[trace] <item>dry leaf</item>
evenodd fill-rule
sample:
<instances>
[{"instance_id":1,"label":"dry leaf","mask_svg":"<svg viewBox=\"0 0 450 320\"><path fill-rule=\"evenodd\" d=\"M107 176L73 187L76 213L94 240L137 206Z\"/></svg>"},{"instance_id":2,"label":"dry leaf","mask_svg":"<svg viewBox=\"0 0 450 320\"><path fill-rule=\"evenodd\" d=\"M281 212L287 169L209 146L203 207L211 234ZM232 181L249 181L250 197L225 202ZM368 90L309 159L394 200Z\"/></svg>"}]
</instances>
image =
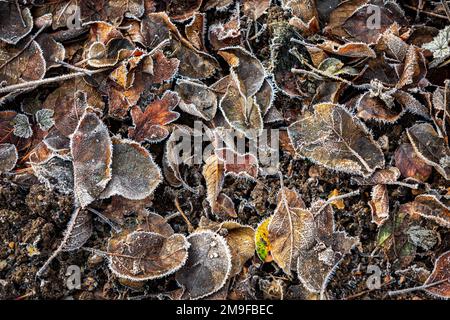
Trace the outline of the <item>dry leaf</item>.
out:
<instances>
[{"instance_id":1,"label":"dry leaf","mask_svg":"<svg viewBox=\"0 0 450 320\"><path fill-rule=\"evenodd\" d=\"M188 253L189 243L183 235L177 234L167 237L157 233L142 231L136 231L116 239L114 238L110 239L108 246L109 267L113 273L120 277L136 281L140 281L161 278L175 272L184 265L188 257Z\"/></svg>"},{"instance_id":2,"label":"dry leaf","mask_svg":"<svg viewBox=\"0 0 450 320\"><path fill-rule=\"evenodd\" d=\"M92 108L88 107L84 112L71 138L70 146L73 160L75 189L74 190L76 201L84 208L99 197L111 179L112 145L108 129Z\"/></svg>"},{"instance_id":3,"label":"dry leaf","mask_svg":"<svg viewBox=\"0 0 450 320\"><path fill-rule=\"evenodd\" d=\"M10 44L16 44L23 38L28 34L29 34L33 27L33 18L30 11L29 7L21 8L13 2L1 0L0 3L0 30L2 30L0 36L0 40L4 41Z\"/></svg>"},{"instance_id":4,"label":"dry leaf","mask_svg":"<svg viewBox=\"0 0 450 320\"><path fill-rule=\"evenodd\" d=\"M51 190L55 189L64 194L72 194L74 189L74 172L72 162L68 160L63 159L57 156L53 156L49 159L44 161L36 162L31 162L31 166L33 170L34 174L39 180L40 182L45 184L47 188Z\"/></svg>"},{"instance_id":5,"label":"dry leaf","mask_svg":"<svg viewBox=\"0 0 450 320\"><path fill-rule=\"evenodd\" d=\"M205 46L204 41L206 26L206 17L205 13L201 13L197 12L194 16L190 23L185 26L185 32L187 40L198 50L205 50Z\"/></svg>"},{"instance_id":6,"label":"dry leaf","mask_svg":"<svg viewBox=\"0 0 450 320\"><path fill-rule=\"evenodd\" d=\"M213 210L217 207L217 199L222 188L224 177L224 165L220 160L217 155L213 154L206 159L204 164L202 173L205 179L206 183L206 187L207 199L210 206Z\"/></svg>"},{"instance_id":7,"label":"dry leaf","mask_svg":"<svg viewBox=\"0 0 450 320\"><path fill-rule=\"evenodd\" d=\"M444 282L425 289L426 292L436 297L446 299L450 298L450 250L442 254L436 259L433 270L431 274L424 284L425 285L431 284L439 281L444 280Z\"/></svg>"},{"instance_id":8,"label":"dry leaf","mask_svg":"<svg viewBox=\"0 0 450 320\"><path fill-rule=\"evenodd\" d=\"M183 79L177 80L175 90L179 95L181 99L179 105L180 109L192 115L202 118L207 121L211 121L215 116L217 109L217 96L212 90L202 83L200 82Z\"/></svg>"},{"instance_id":9,"label":"dry leaf","mask_svg":"<svg viewBox=\"0 0 450 320\"><path fill-rule=\"evenodd\" d=\"M253 155L248 153L242 155L233 151L232 149L228 148L223 148L219 149L216 149L215 152L218 157L223 163L226 174L231 174L238 177L243 177L251 179L257 179L259 171L259 167L257 158Z\"/></svg>"},{"instance_id":10,"label":"dry leaf","mask_svg":"<svg viewBox=\"0 0 450 320\"><path fill-rule=\"evenodd\" d=\"M432 220L441 225L445 227L450 228L450 209L448 205L439 199L435 195L427 194L417 195L414 201L406 204L402 205L401 210L413 216L420 216Z\"/></svg>"},{"instance_id":11,"label":"dry leaf","mask_svg":"<svg viewBox=\"0 0 450 320\"><path fill-rule=\"evenodd\" d=\"M179 117L179 113L172 111L179 104L179 96L174 92L170 91L166 91L160 100L158 98L149 104L143 112L139 106L134 106L131 110L131 114L133 121L134 127L128 129L128 133L129 137L139 142L146 140L150 142L159 142L165 139L169 135L169 131L166 125L180 118Z\"/></svg>"},{"instance_id":12,"label":"dry leaf","mask_svg":"<svg viewBox=\"0 0 450 320\"><path fill-rule=\"evenodd\" d=\"M242 3L242 10L243 14L253 20L256 20L264 14L269 9L271 2L271 0L243 0Z\"/></svg>"},{"instance_id":13,"label":"dry leaf","mask_svg":"<svg viewBox=\"0 0 450 320\"><path fill-rule=\"evenodd\" d=\"M336 200L331 203L334 206L338 209L340 210L345 209L345 207L344 200L342 199L338 199L340 200ZM339 190L337 189L335 189L329 194L328 199L338 196L339 196Z\"/></svg>"},{"instance_id":14,"label":"dry leaf","mask_svg":"<svg viewBox=\"0 0 450 320\"><path fill-rule=\"evenodd\" d=\"M229 276L232 267L230 251L225 239L218 234L208 230L196 232L192 234L187 238L190 244L187 263L176 273L176 280L184 289L183 299L201 299L220 290L225 284Z\"/></svg>"},{"instance_id":15,"label":"dry leaf","mask_svg":"<svg viewBox=\"0 0 450 320\"><path fill-rule=\"evenodd\" d=\"M3 143L1 144L0 145L0 173L8 172L9 171L13 170L17 162L18 158L18 154L15 145L7 143Z\"/></svg>"},{"instance_id":16,"label":"dry leaf","mask_svg":"<svg viewBox=\"0 0 450 320\"><path fill-rule=\"evenodd\" d=\"M296 190L290 190L287 188L283 188L279 191L278 198L278 205L270 222L268 227L269 239L271 247L271 253L274 260L283 270L286 274L291 275L291 270L296 270L297 266L297 259L301 248L308 248L314 243L314 218L311 212L306 209L304 204Z\"/></svg>"},{"instance_id":17,"label":"dry leaf","mask_svg":"<svg viewBox=\"0 0 450 320\"><path fill-rule=\"evenodd\" d=\"M174 0L169 2L167 8L167 12L170 18L178 22L182 22L187 20L191 18L200 8L202 4L202 0L191 0L187 1L183 0Z\"/></svg>"},{"instance_id":18,"label":"dry leaf","mask_svg":"<svg viewBox=\"0 0 450 320\"><path fill-rule=\"evenodd\" d=\"M448 146L445 141L445 139L439 136L431 124L425 123L419 123L410 128L407 129L407 135L417 154L425 163L434 167L446 180L450 180L450 164L449 160L450 156L450 151Z\"/></svg>"},{"instance_id":19,"label":"dry leaf","mask_svg":"<svg viewBox=\"0 0 450 320\"><path fill-rule=\"evenodd\" d=\"M372 217L372 222L377 224L378 227L383 224L389 217L389 199L387 187L383 184L378 184L380 185L375 185L372 189L371 196L372 200L368 203L371 209Z\"/></svg>"},{"instance_id":20,"label":"dry leaf","mask_svg":"<svg viewBox=\"0 0 450 320\"><path fill-rule=\"evenodd\" d=\"M409 143L404 143L399 146L395 152L395 165L400 171L403 177L408 178L412 178L419 181L423 182L427 181L430 176L432 172L432 167L423 161L414 150L413 146Z\"/></svg>"},{"instance_id":21,"label":"dry leaf","mask_svg":"<svg viewBox=\"0 0 450 320\"><path fill-rule=\"evenodd\" d=\"M314 107L314 113L306 112L302 119L292 124L288 129L289 136L297 151L300 155L331 169L362 175L366 177L370 176L377 168L383 168L385 163L384 156L380 148L374 140L370 132L363 123L358 120L343 107L339 105L329 104L319 104Z\"/></svg>"},{"instance_id":22,"label":"dry leaf","mask_svg":"<svg viewBox=\"0 0 450 320\"><path fill-rule=\"evenodd\" d=\"M112 177L101 196L103 198L108 198L114 195L119 195L127 199L134 200L141 200L146 198L151 195L162 180L162 176L160 171L149 152L143 147L136 142L124 139L113 138L112 141L113 154L111 172L112 170Z\"/></svg>"}]
</instances>

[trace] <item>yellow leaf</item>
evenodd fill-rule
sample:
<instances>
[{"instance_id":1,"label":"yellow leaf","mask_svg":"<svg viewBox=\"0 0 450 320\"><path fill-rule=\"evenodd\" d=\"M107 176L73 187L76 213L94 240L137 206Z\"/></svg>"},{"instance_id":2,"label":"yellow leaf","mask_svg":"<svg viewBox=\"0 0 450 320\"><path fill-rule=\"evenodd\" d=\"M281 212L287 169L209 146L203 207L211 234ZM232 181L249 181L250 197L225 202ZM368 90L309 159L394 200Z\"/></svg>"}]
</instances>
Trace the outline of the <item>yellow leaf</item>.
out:
<instances>
[{"instance_id":1,"label":"yellow leaf","mask_svg":"<svg viewBox=\"0 0 450 320\"><path fill-rule=\"evenodd\" d=\"M332 204L334 206L338 209L341 210L345 208L345 205L343 199L341 199L339 200L333 201ZM333 197L339 196L339 191L336 189L335 189L329 194L328 199L329 199Z\"/></svg>"},{"instance_id":2,"label":"yellow leaf","mask_svg":"<svg viewBox=\"0 0 450 320\"><path fill-rule=\"evenodd\" d=\"M270 243L268 235L268 226L272 218L273 217L268 217L260 223L256 230L255 235L255 239L256 251L259 258L264 262L270 262L273 260L272 257L270 253L271 249Z\"/></svg>"}]
</instances>

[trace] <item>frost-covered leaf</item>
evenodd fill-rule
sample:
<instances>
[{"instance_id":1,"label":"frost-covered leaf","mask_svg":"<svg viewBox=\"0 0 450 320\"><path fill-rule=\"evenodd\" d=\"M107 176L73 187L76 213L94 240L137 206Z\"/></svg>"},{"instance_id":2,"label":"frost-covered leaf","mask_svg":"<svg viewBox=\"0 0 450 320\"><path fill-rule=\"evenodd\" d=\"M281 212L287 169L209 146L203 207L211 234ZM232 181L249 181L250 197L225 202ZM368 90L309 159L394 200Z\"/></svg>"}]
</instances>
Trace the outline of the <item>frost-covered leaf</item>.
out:
<instances>
[{"instance_id":1,"label":"frost-covered leaf","mask_svg":"<svg viewBox=\"0 0 450 320\"><path fill-rule=\"evenodd\" d=\"M319 200L311 205L310 211L314 216L314 221L311 227L314 231L315 241L308 247L300 248L298 253L297 268L298 277L304 286L313 293L321 293L325 288L331 276L338 266L345 254L349 253L352 248L359 243L358 237L350 237L343 231L336 231L335 226L333 208L329 205L325 205L325 201Z\"/></svg>"},{"instance_id":2,"label":"frost-covered leaf","mask_svg":"<svg viewBox=\"0 0 450 320\"><path fill-rule=\"evenodd\" d=\"M229 276L232 267L230 250L225 239L217 233L207 230L193 233L188 238L190 245L188 254L188 258L185 265L176 273L176 280L185 290L183 296L184 299L200 299L218 291L224 286Z\"/></svg>"},{"instance_id":3,"label":"frost-covered leaf","mask_svg":"<svg viewBox=\"0 0 450 320\"><path fill-rule=\"evenodd\" d=\"M31 162L31 166L33 169L34 173L38 178L40 182L45 184L49 189L55 189L64 194L71 194L73 191L74 185L73 166L71 161L65 160L59 157L55 156L49 159L49 160L37 163Z\"/></svg>"},{"instance_id":4,"label":"frost-covered leaf","mask_svg":"<svg viewBox=\"0 0 450 320\"><path fill-rule=\"evenodd\" d=\"M167 12L170 18L178 22L182 22L187 20L191 18L200 8L202 4L202 0L188 0L190 1L182 0L174 0L169 2L167 9Z\"/></svg>"},{"instance_id":5,"label":"frost-covered leaf","mask_svg":"<svg viewBox=\"0 0 450 320\"><path fill-rule=\"evenodd\" d=\"M256 252L261 261L266 262L271 262L273 259L271 255L271 246L270 242L269 237L268 227L272 217L268 217L260 222L256 230L255 235L255 240Z\"/></svg>"},{"instance_id":6,"label":"frost-covered leaf","mask_svg":"<svg viewBox=\"0 0 450 320\"><path fill-rule=\"evenodd\" d=\"M262 85L266 76L266 73L263 66L259 60L253 55L251 53L240 47L229 47L220 50L218 53L223 57L230 66L230 71L232 76L236 81L239 91L243 94L246 99L254 95L258 92Z\"/></svg>"},{"instance_id":7,"label":"frost-covered leaf","mask_svg":"<svg viewBox=\"0 0 450 320\"><path fill-rule=\"evenodd\" d=\"M278 198L278 203L273 216L268 226L268 232L271 249L271 253L274 260L283 270L286 274L290 275L292 270L296 270L297 266L297 259L301 248L308 248L314 243L314 218L311 212L306 209L304 204L296 190L290 190L284 187L279 191Z\"/></svg>"},{"instance_id":8,"label":"frost-covered leaf","mask_svg":"<svg viewBox=\"0 0 450 320\"><path fill-rule=\"evenodd\" d=\"M174 78L178 71L179 70L180 62L177 58L169 58L165 55L163 51L157 50L152 56L147 58L152 64L151 70L151 74L145 75L144 79L147 84L160 84L169 81Z\"/></svg>"},{"instance_id":9,"label":"frost-covered leaf","mask_svg":"<svg viewBox=\"0 0 450 320\"><path fill-rule=\"evenodd\" d=\"M36 40L40 46L42 50L44 58L46 62L46 66L47 70L51 68L60 67L58 61L64 61L65 59L66 52L65 48L62 43L55 41L53 37L49 34L41 34Z\"/></svg>"},{"instance_id":10,"label":"frost-covered leaf","mask_svg":"<svg viewBox=\"0 0 450 320\"><path fill-rule=\"evenodd\" d=\"M214 222L204 217L202 217L199 224L199 229L207 229L223 235L227 243L230 250L232 267L230 273L230 278L240 273L245 263L254 256L255 250L255 230L249 226L243 225L233 221L227 221L220 223Z\"/></svg>"},{"instance_id":11,"label":"frost-covered leaf","mask_svg":"<svg viewBox=\"0 0 450 320\"><path fill-rule=\"evenodd\" d=\"M440 137L431 124L425 123L419 123L407 129L407 135L417 154L426 163L434 167L446 180L450 180L450 161L447 160L450 158L450 150L444 138Z\"/></svg>"},{"instance_id":12,"label":"frost-covered leaf","mask_svg":"<svg viewBox=\"0 0 450 320\"><path fill-rule=\"evenodd\" d=\"M429 50L433 53L433 57L436 59L444 59L450 56L450 49L449 45L450 37L450 26L446 26L445 28L439 31L438 35L434 37L432 41L428 43L422 45L422 48Z\"/></svg>"},{"instance_id":13,"label":"frost-covered leaf","mask_svg":"<svg viewBox=\"0 0 450 320\"><path fill-rule=\"evenodd\" d=\"M1 144L0 145L0 173L8 172L9 171L13 170L17 162L18 158L18 154L15 145L7 143L3 143Z\"/></svg>"},{"instance_id":14,"label":"frost-covered leaf","mask_svg":"<svg viewBox=\"0 0 450 320\"><path fill-rule=\"evenodd\" d=\"M84 208L99 197L111 179L112 145L108 129L92 108L88 107L82 116L75 131L71 137L71 152L73 160L74 174L74 190L76 201Z\"/></svg>"},{"instance_id":15,"label":"frost-covered leaf","mask_svg":"<svg viewBox=\"0 0 450 320\"><path fill-rule=\"evenodd\" d=\"M379 226L383 224L389 217L389 199L387 187L383 184L378 184L380 185L376 185L372 188L371 197L371 201L368 203L371 209L372 217L372 222L376 223Z\"/></svg>"},{"instance_id":16,"label":"frost-covered leaf","mask_svg":"<svg viewBox=\"0 0 450 320\"><path fill-rule=\"evenodd\" d=\"M17 114L13 121L14 123L14 135L21 138L29 138L33 135L33 131L30 124L29 120L27 116L23 114Z\"/></svg>"},{"instance_id":17,"label":"frost-covered leaf","mask_svg":"<svg viewBox=\"0 0 450 320\"><path fill-rule=\"evenodd\" d=\"M126 235L110 239L108 246L109 267L113 273L120 277L136 281L140 281L160 278L173 273L183 266L188 256L189 244L184 235L176 234L166 237L158 233L142 231L135 231Z\"/></svg>"},{"instance_id":18,"label":"frost-covered leaf","mask_svg":"<svg viewBox=\"0 0 450 320\"><path fill-rule=\"evenodd\" d=\"M406 204L402 205L401 210L404 212L408 213L412 216L420 216L432 220L441 225L445 227L450 228L450 209L443 199L443 202L434 195L428 194L417 195L414 201Z\"/></svg>"},{"instance_id":19,"label":"frost-covered leaf","mask_svg":"<svg viewBox=\"0 0 450 320\"><path fill-rule=\"evenodd\" d=\"M226 174L231 174L240 177L244 177L252 179L256 179L258 176L258 171L259 167L257 158L253 155L248 153L243 155L235 152L229 148L223 148L217 149L215 151L216 154L223 163Z\"/></svg>"},{"instance_id":20,"label":"frost-covered leaf","mask_svg":"<svg viewBox=\"0 0 450 320\"><path fill-rule=\"evenodd\" d=\"M374 140L370 132L363 123L356 118L342 106L331 104L319 104L314 107L314 113L306 112L302 118L288 127L288 132L291 140L299 154L330 169L362 175L366 177L370 175L378 168L383 168L385 163L384 156L380 148Z\"/></svg>"},{"instance_id":21,"label":"frost-covered leaf","mask_svg":"<svg viewBox=\"0 0 450 320\"><path fill-rule=\"evenodd\" d=\"M242 3L242 10L243 14L253 20L256 20L266 12L269 8L272 1L273 0L243 0Z\"/></svg>"},{"instance_id":22,"label":"frost-covered leaf","mask_svg":"<svg viewBox=\"0 0 450 320\"><path fill-rule=\"evenodd\" d=\"M206 185L207 200L213 211L216 206L218 196L221 191L224 179L224 166L216 154L211 154L205 161L203 168L202 173L205 179Z\"/></svg>"},{"instance_id":23,"label":"frost-covered leaf","mask_svg":"<svg viewBox=\"0 0 450 320\"><path fill-rule=\"evenodd\" d=\"M263 126L263 122L261 110L254 97L250 97L246 98L240 91L234 81L232 80L228 87L226 92L220 101L219 106L226 120L232 127L246 135L250 139L254 139L262 134Z\"/></svg>"},{"instance_id":24,"label":"frost-covered leaf","mask_svg":"<svg viewBox=\"0 0 450 320\"><path fill-rule=\"evenodd\" d=\"M41 129L44 131L48 131L54 124L55 122L53 118L54 112L53 110L49 109L40 109L42 110L38 110L35 114L36 121Z\"/></svg>"},{"instance_id":25,"label":"frost-covered leaf","mask_svg":"<svg viewBox=\"0 0 450 320\"><path fill-rule=\"evenodd\" d=\"M185 26L185 33L188 40L196 49L201 50L205 50L205 41L206 21L206 17L205 13L196 12L194 16L190 23Z\"/></svg>"},{"instance_id":26,"label":"frost-covered leaf","mask_svg":"<svg viewBox=\"0 0 450 320\"><path fill-rule=\"evenodd\" d=\"M217 109L217 95L208 87L200 82L192 81L185 79L178 79L176 85L175 90L179 95L181 99L179 105L180 109L192 115L202 118L207 121L211 121L215 116Z\"/></svg>"},{"instance_id":27,"label":"frost-covered leaf","mask_svg":"<svg viewBox=\"0 0 450 320\"><path fill-rule=\"evenodd\" d=\"M424 285L435 283L439 281L444 281L441 283L425 289L428 293L434 296L445 299L449 299L450 297L450 251L445 252L436 259L432 273L429 277L425 282Z\"/></svg>"},{"instance_id":28,"label":"frost-covered leaf","mask_svg":"<svg viewBox=\"0 0 450 320\"><path fill-rule=\"evenodd\" d=\"M14 1L6 1L2 0L0 3L0 30L2 30L0 34L0 40L4 41L10 44L16 44L32 30L33 26L33 18L31 14L30 9L27 7L22 8L14 3Z\"/></svg>"},{"instance_id":29,"label":"frost-covered leaf","mask_svg":"<svg viewBox=\"0 0 450 320\"><path fill-rule=\"evenodd\" d=\"M422 160L414 150L413 146L409 143L404 143L399 146L395 152L395 165L400 171L403 177L408 178L412 178L419 181L423 182L427 181L430 176L432 172L432 167Z\"/></svg>"},{"instance_id":30,"label":"frost-covered leaf","mask_svg":"<svg viewBox=\"0 0 450 320\"><path fill-rule=\"evenodd\" d=\"M160 170L147 150L136 142L129 140L116 138L112 138L113 154L111 172L112 170L112 177L102 194L101 197L108 198L114 195L119 195L131 200L141 200L151 195L162 180L162 176Z\"/></svg>"},{"instance_id":31,"label":"frost-covered leaf","mask_svg":"<svg viewBox=\"0 0 450 320\"><path fill-rule=\"evenodd\" d=\"M167 125L180 117L179 113L172 110L179 104L179 95L171 91L166 91L162 97L155 100L148 104L143 112L139 106L134 106L131 110L131 114L133 121L134 127L130 127L128 130L129 137L139 142L146 140L150 142L159 142L166 138L170 134Z\"/></svg>"}]
</instances>

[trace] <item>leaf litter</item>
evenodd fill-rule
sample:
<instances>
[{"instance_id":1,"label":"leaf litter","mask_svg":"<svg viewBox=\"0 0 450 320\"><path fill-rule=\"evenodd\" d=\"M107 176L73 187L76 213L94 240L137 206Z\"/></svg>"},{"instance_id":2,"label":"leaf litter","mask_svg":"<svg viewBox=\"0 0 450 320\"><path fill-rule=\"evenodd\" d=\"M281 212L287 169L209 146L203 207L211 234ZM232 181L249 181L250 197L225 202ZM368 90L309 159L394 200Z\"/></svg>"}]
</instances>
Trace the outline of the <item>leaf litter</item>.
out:
<instances>
[{"instance_id":1,"label":"leaf litter","mask_svg":"<svg viewBox=\"0 0 450 320\"><path fill-rule=\"evenodd\" d=\"M70 0L54 2L0 1L0 219L0 240L10 248L0 254L0 274L7 284L14 281L25 285L0 288L0 298L17 298L32 293L32 298L132 299L162 297L190 299L348 299L356 297L410 299L448 298L449 189L450 153L447 128L450 124L449 100L449 20L439 2L430 2L396 1L361 0L341 1L304 0L288 1L247 0L193 1L104 1L104 11L91 1L78 2L81 21L71 21ZM70 293L64 286L48 287L74 260L95 284ZM191 153L178 162L180 134L190 136L196 148L205 148L199 163ZM366 290L368 271L375 264L384 271L380 290ZM278 164L264 162L268 155L278 155ZM255 145L255 140L274 138L265 146ZM235 143L236 136L245 148Z\"/></svg>"}]
</instances>

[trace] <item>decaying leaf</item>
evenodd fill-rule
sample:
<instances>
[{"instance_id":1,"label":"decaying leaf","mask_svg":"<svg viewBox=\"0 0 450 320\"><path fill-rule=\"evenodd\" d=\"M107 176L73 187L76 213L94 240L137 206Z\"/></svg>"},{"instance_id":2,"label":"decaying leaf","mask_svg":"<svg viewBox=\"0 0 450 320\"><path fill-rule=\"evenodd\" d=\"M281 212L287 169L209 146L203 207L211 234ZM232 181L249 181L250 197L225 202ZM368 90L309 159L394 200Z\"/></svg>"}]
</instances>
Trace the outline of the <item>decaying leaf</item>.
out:
<instances>
[{"instance_id":1,"label":"decaying leaf","mask_svg":"<svg viewBox=\"0 0 450 320\"><path fill-rule=\"evenodd\" d=\"M383 168L385 163L384 156L380 148L373 139L372 135L365 125L348 112L345 108L339 105L329 104L319 104L314 107L314 113L306 112L302 119L292 124L288 129L289 136L297 151L300 155L331 169L367 176L371 175L377 168Z\"/></svg>"},{"instance_id":2,"label":"decaying leaf","mask_svg":"<svg viewBox=\"0 0 450 320\"><path fill-rule=\"evenodd\" d=\"M244 15L254 20L256 20L266 12L270 5L271 1L272 0L243 0L242 3L242 11Z\"/></svg>"},{"instance_id":3,"label":"decaying leaf","mask_svg":"<svg viewBox=\"0 0 450 320\"><path fill-rule=\"evenodd\" d=\"M188 256L189 243L184 236L180 234L176 234L166 237L158 233L142 231L135 231L124 236L110 239L108 246L109 267L113 273L120 277L136 281L140 281L160 278L173 273L183 266Z\"/></svg>"},{"instance_id":4,"label":"decaying leaf","mask_svg":"<svg viewBox=\"0 0 450 320\"><path fill-rule=\"evenodd\" d=\"M313 229L315 240L310 246L301 248L298 253L297 270L298 276L303 285L312 293L322 293L335 269L337 268L339 263L343 258L345 254L349 253L352 248L359 243L358 237L350 237L343 231L336 231L335 226L333 209L323 201L319 200L311 205L310 211L314 214L314 220L311 227Z\"/></svg>"},{"instance_id":5,"label":"decaying leaf","mask_svg":"<svg viewBox=\"0 0 450 320\"><path fill-rule=\"evenodd\" d=\"M3 143L1 144L0 145L0 173L8 172L9 171L13 170L17 162L18 158L18 154L15 145L7 143Z\"/></svg>"},{"instance_id":6,"label":"decaying leaf","mask_svg":"<svg viewBox=\"0 0 450 320\"><path fill-rule=\"evenodd\" d=\"M402 206L401 211L408 213L412 216L420 216L432 220L441 225L445 227L450 228L450 209L448 205L439 199L435 195L427 194L417 195L413 202L407 203Z\"/></svg>"},{"instance_id":7,"label":"decaying leaf","mask_svg":"<svg viewBox=\"0 0 450 320\"><path fill-rule=\"evenodd\" d=\"M253 155L248 153L243 155L241 155L228 148L223 148L217 149L215 151L216 154L223 163L226 174L231 174L240 177L244 177L252 179L256 179L258 176L258 171L259 167L257 158Z\"/></svg>"},{"instance_id":8,"label":"decaying leaf","mask_svg":"<svg viewBox=\"0 0 450 320\"><path fill-rule=\"evenodd\" d=\"M223 183L224 177L224 166L217 155L213 154L208 157L205 162L202 172L206 182L207 191L207 199L212 209L216 208L217 204L216 204L218 196L221 191Z\"/></svg>"},{"instance_id":9,"label":"decaying leaf","mask_svg":"<svg viewBox=\"0 0 450 320\"><path fill-rule=\"evenodd\" d=\"M134 106L131 110L131 114L133 121L134 127L128 129L128 133L129 137L139 142L146 140L150 142L159 142L165 139L169 135L169 131L166 126L170 123L178 119L179 115L180 114L172 110L179 104L179 96L174 92L166 91L160 100L158 98L149 104L143 112L139 106Z\"/></svg>"},{"instance_id":10,"label":"decaying leaf","mask_svg":"<svg viewBox=\"0 0 450 320\"><path fill-rule=\"evenodd\" d=\"M162 176L158 167L154 162L152 157L147 150L136 142L124 139L114 138L112 140L113 156L111 169L112 173L112 177L101 196L104 198L108 198L114 195L119 195L131 200L141 200L151 195L162 180Z\"/></svg>"},{"instance_id":11,"label":"decaying leaf","mask_svg":"<svg viewBox=\"0 0 450 320\"><path fill-rule=\"evenodd\" d=\"M217 109L217 95L208 87L200 82L193 81L182 79L178 79L175 90L179 95L181 100L180 101L179 106L183 111L201 118L207 121L211 121L215 116Z\"/></svg>"},{"instance_id":12,"label":"decaying leaf","mask_svg":"<svg viewBox=\"0 0 450 320\"><path fill-rule=\"evenodd\" d=\"M168 14L170 18L176 21L181 22L190 19L195 13L195 12L199 10L202 4L202 0L191 0L187 1L183 0L176 0L169 2L167 9Z\"/></svg>"},{"instance_id":13,"label":"decaying leaf","mask_svg":"<svg viewBox=\"0 0 450 320\"><path fill-rule=\"evenodd\" d=\"M413 146L415 151L419 157L429 165L433 166L446 180L450 180L450 161L448 160L450 157L450 150L444 139L439 136L431 124L425 123L419 123L408 129L407 130L407 134L410 141Z\"/></svg>"},{"instance_id":14,"label":"decaying leaf","mask_svg":"<svg viewBox=\"0 0 450 320\"><path fill-rule=\"evenodd\" d=\"M383 224L389 217L389 200L388 191L386 185L382 184L378 184L372 188L371 196L372 200L368 203L371 209L372 217L372 222L376 223L379 226Z\"/></svg>"},{"instance_id":15,"label":"decaying leaf","mask_svg":"<svg viewBox=\"0 0 450 320\"><path fill-rule=\"evenodd\" d=\"M269 238L269 234L268 227L272 218L273 217L269 217L261 221L256 230L255 235L255 240L256 252L261 261L266 262L271 262L273 259L271 255L271 246Z\"/></svg>"},{"instance_id":16,"label":"decaying leaf","mask_svg":"<svg viewBox=\"0 0 450 320\"><path fill-rule=\"evenodd\" d=\"M225 284L229 276L232 267L230 250L225 239L217 233L207 230L193 233L187 238L190 244L187 262L176 274L176 280L184 289L183 299L199 299L205 297L220 290Z\"/></svg>"},{"instance_id":17,"label":"decaying leaf","mask_svg":"<svg viewBox=\"0 0 450 320\"><path fill-rule=\"evenodd\" d=\"M435 283L439 281L444 281L441 283L425 289L427 293L428 293L439 298L448 299L450 298L450 251L447 251L438 257L435 262L433 271L429 277L425 282L424 285Z\"/></svg>"},{"instance_id":18,"label":"decaying leaf","mask_svg":"<svg viewBox=\"0 0 450 320\"><path fill-rule=\"evenodd\" d=\"M77 202L84 208L99 197L111 179L112 145L108 129L92 108L88 107L84 112L71 138L70 144L74 170L74 180L75 186L74 191Z\"/></svg>"},{"instance_id":19,"label":"decaying leaf","mask_svg":"<svg viewBox=\"0 0 450 320\"><path fill-rule=\"evenodd\" d=\"M74 189L74 183L73 166L71 161L63 159L57 156L54 156L49 159L41 162L31 162L31 166L35 175L36 175L40 182L45 184L50 190L55 189L64 194L71 194Z\"/></svg>"},{"instance_id":20,"label":"decaying leaf","mask_svg":"<svg viewBox=\"0 0 450 320\"><path fill-rule=\"evenodd\" d=\"M409 143L404 143L399 146L395 152L395 165L400 171L403 177L408 178L412 178L419 181L423 182L427 181L430 176L432 172L432 167L423 161L414 150L413 146Z\"/></svg>"},{"instance_id":21,"label":"decaying leaf","mask_svg":"<svg viewBox=\"0 0 450 320\"><path fill-rule=\"evenodd\" d=\"M4 41L10 44L16 44L32 30L33 26L33 18L30 11L28 7L21 8L13 2L9 1L5 1L1 0L0 3L0 30L2 30L0 36L0 40Z\"/></svg>"},{"instance_id":22,"label":"decaying leaf","mask_svg":"<svg viewBox=\"0 0 450 320\"><path fill-rule=\"evenodd\" d=\"M268 232L271 249L271 253L274 260L283 270L286 274L290 275L292 270L296 270L297 266L297 259L301 248L308 248L314 243L314 218L311 212L307 210L304 204L296 190L290 190L287 188L283 188L279 191L278 198L278 204L273 216L268 226Z\"/></svg>"}]
</instances>

